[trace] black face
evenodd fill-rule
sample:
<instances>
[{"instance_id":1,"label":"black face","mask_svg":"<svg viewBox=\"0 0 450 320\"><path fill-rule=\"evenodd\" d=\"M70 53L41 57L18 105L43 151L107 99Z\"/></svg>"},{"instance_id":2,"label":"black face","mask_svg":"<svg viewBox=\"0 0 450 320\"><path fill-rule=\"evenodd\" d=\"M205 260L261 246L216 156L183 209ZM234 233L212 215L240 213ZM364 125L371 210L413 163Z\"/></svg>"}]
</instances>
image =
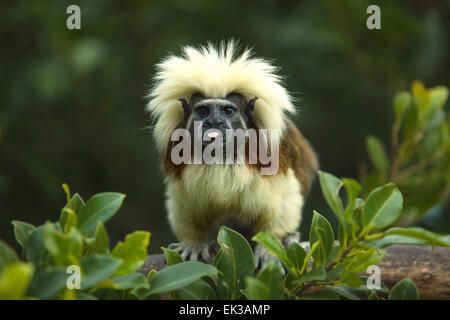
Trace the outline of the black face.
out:
<instances>
[{"instance_id":1,"label":"black face","mask_svg":"<svg viewBox=\"0 0 450 320\"><path fill-rule=\"evenodd\" d=\"M212 141L204 141L204 144L207 144L214 140L220 130L222 137L226 137L226 129L240 129L245 130L252 127L251 118L251 114L256 98L247 102L243 96L237 93L232 93L223 98L209 98L197 93L191 96L189 105L185 99L180 99L184 110L186 128L190 131L193 138L195 127L194 122L201 123L201 127L202 137L208 129L207 135Z\"/></svg>"}]
</instances>

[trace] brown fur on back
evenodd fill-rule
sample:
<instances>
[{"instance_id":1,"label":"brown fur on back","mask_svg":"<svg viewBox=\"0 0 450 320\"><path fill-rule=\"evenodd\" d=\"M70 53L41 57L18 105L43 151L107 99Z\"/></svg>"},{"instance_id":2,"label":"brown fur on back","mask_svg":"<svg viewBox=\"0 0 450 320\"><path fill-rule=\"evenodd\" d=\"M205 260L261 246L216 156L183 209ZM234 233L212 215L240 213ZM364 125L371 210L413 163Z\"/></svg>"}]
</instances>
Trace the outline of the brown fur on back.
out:
<instances>
[{"instance_id":1,"label":"brown fur on back","mask_svg":"<svg viewBox=\"0 0 450 320\"><path fill-rule=\"evenodd\" d=\"M302 188L301 192L303 197L306 197L319 167L318 159L312 147L308 141L300 132L292 121L286 120L287 129L284 133L281 143L280 150L280 157L279 172L286 172L289 167L293 169L297 178L300 182Z\"/></svg>"}]
</instances>

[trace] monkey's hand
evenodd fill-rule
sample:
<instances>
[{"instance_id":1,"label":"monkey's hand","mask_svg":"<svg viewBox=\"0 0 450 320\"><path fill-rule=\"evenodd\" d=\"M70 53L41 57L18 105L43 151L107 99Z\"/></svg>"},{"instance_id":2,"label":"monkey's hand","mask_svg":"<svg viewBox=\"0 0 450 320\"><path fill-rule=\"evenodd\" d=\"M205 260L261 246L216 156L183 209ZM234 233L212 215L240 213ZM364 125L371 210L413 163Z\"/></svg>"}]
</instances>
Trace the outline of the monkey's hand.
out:
<instances>
[{"instance_id":1,"label":"monkey's hand","mask_svg":"<svg viewBox=\"0 0 450 320\"><path fill-rule=\"evenodd\" d=\"M211 256L217 252L219 247L216 241L213 240L209 242L201 245L195 246L184 242L178 243L173 243L168 246L168 248L177 251L185 261L200 261L208 263L212 263Z\"/></svg>"}]
</instances>

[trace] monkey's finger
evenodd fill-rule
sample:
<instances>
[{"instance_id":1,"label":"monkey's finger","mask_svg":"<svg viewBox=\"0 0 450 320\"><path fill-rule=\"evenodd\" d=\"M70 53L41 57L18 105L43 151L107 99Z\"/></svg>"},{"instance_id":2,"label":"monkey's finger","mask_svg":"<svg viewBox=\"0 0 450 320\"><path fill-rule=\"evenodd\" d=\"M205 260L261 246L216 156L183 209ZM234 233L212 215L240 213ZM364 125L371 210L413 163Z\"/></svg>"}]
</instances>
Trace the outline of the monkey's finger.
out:
<instances>
[{"instance_id":1,"label":"monkey's finger","mask_svg":"<svg viewBox=\"0 0 450 320\"><path fill-rule=\"evenodd\" d=\"M202 250L201 255L202 258L205 262L210 263L211 258L209 252L209 246L205 246Z\"/></svg>"},{"instance_id":2,"label":"monkey's finger","mask_svg":"<svg viewBox=\"0 0 450 320\"><path fill-rule=\"evenodd\" d=\"M168 249L174 250L178 251L176 250L180 248L180 244L178 243L172 243L168 245Z\"/></svg>"},{"instance_id":3,"label":"monkey's finger","mask_svg":"<svg viewBox=\"0 0 450 320\"><path fill-rule=\"evenodd\" d=\"M190 261L198 261L198 256L200 252L200 249L193 249L190 256Z\"/></svg>"},{"instance_id":4,"label":"monkey's finger","mask_svg":"<svg viewBox=\"0 0 450 320\"><path fill-rule=\"evenodd\" d=\"M191 253L190 250L186 249L185 249L181 252L180 253L180 254L182 258L184 261L188 261L190 259L188 259Z\"/></svg>"}]
</instances>

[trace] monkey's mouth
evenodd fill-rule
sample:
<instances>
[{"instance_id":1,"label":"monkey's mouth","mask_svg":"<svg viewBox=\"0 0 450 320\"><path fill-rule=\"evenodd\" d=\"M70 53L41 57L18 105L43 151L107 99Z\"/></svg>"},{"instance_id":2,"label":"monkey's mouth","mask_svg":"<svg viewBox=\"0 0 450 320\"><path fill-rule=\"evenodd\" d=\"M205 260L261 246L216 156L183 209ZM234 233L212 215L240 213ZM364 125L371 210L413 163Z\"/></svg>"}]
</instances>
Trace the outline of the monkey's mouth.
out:
<instances>
[{"instance_id":1,"label":"monkey's mouth","mask_svg":"<svg viewBox=\"0 0 450 320\"><path fill-rule=\"evenodd\" d=\"M207 135L208 138L214 138L214 139L218 137L220 134L221 133L217 130L212 130L214 131L209 131Z\"/></svg>"},{"instance_id":2,"label":"monkey's mouth","mask_svg":"<svg viewBox=\"0 0 450 320\"><path fill-rule=\"evenodd\" d=\"M221 130L217 129L206 129L203 136L203 144L206 145L207 145L219 139L219 141L223 141L225 135Z\"/></svg>"}]
</instances>

